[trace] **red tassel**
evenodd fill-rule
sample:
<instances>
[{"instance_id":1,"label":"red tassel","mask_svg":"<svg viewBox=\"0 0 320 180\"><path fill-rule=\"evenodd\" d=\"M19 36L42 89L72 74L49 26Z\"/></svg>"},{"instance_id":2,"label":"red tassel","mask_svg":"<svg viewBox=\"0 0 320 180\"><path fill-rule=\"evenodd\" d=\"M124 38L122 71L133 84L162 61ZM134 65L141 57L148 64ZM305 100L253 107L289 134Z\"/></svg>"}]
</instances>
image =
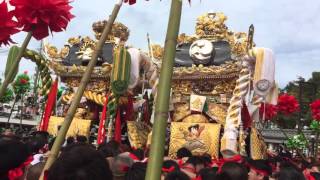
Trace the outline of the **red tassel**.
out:
<instances>
[{"instance_id":1,"label":"red tassel","mask_svg":"<svg viewBox=\"0 0 320 180\"><path fill-rule=\"evenodd\" d=\"M106 133L105 127L106 119L107 108L108 100L108 95L106 95L106 99L105 103L103 107L103 111L102 112L100 121L99 125L98 134L97 140L97 144L100 144L104 142L105 141Z\"/></svg>"},{"instance_id":2,"label":"red tassel","mask_svg":"<svg viewBox=\"0 0 320 180\"><path fill-rule=\"evenodd\" d=\"M132 121L133 119L133 100L132 96L128 96L128 103L126 107L126 111L125 120L128 121Z\"/></svg>"},{"instance_id":3,"label":"red tassel","mask_svg":"<svg viewBox=\"0 0 320 180\"><path fill-rule=\"evenodd\" d=\"M49 123L49 120L56 101L58 86L58 81L57 78L51 87L50 91L48 95L47 103L45 109L44 115L40 124L39 130L42 131L47 131Z\"/></svg>"},{"instance_id":4,"label":"red tassel","mask_svg":"<svg viewBox=\"0 0 320 180\"><path fill-rule=\"evenodd\" d=\"M115 125L114 140L120 143L121 143L121 121L120 108L118 108L116 116Z\"/></svg>"},{"instance_id":5,"label":"red tassel","mask_svg":"<svg viewBox=\"0 0 320 180\"><path fill-rule=\"evenodd\" d=\"M243 101L241 112L241 116L243 124L243 128L246 129L250 127L251 127L252 121L251 116L250 118L250 114L246 105L245 101Z\"/></svg>"}]
</instances>

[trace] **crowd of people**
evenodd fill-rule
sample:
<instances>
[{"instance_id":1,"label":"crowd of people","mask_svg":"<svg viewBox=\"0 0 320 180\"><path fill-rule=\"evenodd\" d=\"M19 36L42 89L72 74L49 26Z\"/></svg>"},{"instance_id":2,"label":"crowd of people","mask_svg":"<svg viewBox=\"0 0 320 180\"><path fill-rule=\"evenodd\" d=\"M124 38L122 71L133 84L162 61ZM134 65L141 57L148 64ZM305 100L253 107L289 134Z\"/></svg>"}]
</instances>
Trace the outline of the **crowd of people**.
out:
<instances>
[{"instance_id":1,"label":"crowd of people","mask_svg":"<svg viewBox=\"0 0 320 180\"><path fill-rule=\"evenodd\" d=\"M182 148L177 151L175 160L165 156L162 166L162 171L161 178L165 180L268 180L316 180L320 179L319 167L316 161L309 161L298 160L279 154L275 156L271 156L265 160L254 160L238 155L226 158L216 159L207 154L200 156L194 156L187 148ZM44 171L44 180L141 180L145 179L149 153L148 149L133 149L126 145L113 141L101 144L97 147L89 143L86 137L82 136L67 138L65 143L58 157L49 170ZM2 134L0 138L0 180L38 180L44 167L46 161L49 156L55 138L49 139L48 133L44 132L36 132L27 138L20 138L11 133Z\"/></svg>"}]
</instances>

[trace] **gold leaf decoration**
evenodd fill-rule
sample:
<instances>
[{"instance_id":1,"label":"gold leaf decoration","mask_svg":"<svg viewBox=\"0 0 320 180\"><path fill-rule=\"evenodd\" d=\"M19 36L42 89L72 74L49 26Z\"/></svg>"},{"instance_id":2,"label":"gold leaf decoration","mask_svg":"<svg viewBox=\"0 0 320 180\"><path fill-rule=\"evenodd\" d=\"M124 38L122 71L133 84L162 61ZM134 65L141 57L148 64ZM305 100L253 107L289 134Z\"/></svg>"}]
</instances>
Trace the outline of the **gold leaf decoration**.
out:
<instances>
[{"instance_id":1,"label":"gold leaf decoration","mask_svg":"<svg viewBox=\"0 0 320 180\"><path fill-rule=\"evenodd\" d=\"M151 127L142 122L132 121L127 121L128 133L129 140L132 147L137 148L143 148L146 146L148 138L148 135L151 131Z\"/></svg>"},{"instance_id":2,"label":"gold leaf decoration","mask_svg":"<svg viewBox=\"0 0 320 180\"><path fill-rule=\"evenodd\" d=\"M78 118L74 118L72 121L71 125L67 133L67 137L72 136L82 135L88 137L89 137L90 133L90 128L91 120L80 119ZM64 118L62 117L51 116L48 127L48 133L51 135L56 136L58 132L58 129L61 125L64 120Z\"/></svg>"},{"instance_id":3,"label":"gold leaf decoration","mask_svg":"<svg viewBox=\"0 0 320 180\"><path fill-rule=\"evenodd\" d=\"M204 123L192 123L172 122L171 125L171 131L169 149L169 156L172 158L176 158L176 153L180 148L185 147L191 151L195 155L202 155L205 153L209 154L214 158L218 157L219 153L219 144L220 130L221 126L220 124Z\"/></svg>"}]
</instances>

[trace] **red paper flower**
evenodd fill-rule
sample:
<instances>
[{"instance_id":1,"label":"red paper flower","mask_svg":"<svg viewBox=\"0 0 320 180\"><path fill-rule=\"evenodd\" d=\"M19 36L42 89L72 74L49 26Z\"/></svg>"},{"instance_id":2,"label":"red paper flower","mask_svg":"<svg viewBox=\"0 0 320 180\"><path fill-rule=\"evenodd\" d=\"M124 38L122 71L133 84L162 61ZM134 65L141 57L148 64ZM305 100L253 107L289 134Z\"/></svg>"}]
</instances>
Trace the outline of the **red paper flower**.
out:
<instances>
[{"instance_id":1,"label":"red paper flower","mask_svg":"<svg viewBox=\"0 0 320 180\"><path fill-rule=\"evenodd\" d=\"M28 82L28 80L24 79L20 79L20 83L23 84L27 84Z\"/></svg>"},{"instance_id":2,"label":"red paper flower","mask_svg":"<svg viewBox=\"0 0 320 180\"><path fill-rule=\"evenodd\" d=\"M129 5L132 5L136 3L136 0L124 0L124 3L129 3Z\"/></svg>"},{"instance_id":3,"label":"red paper flower","mask_svg":"<svg viewBox=\"0 0 320 180\"><path fill-rule=\"evenodd\" d=\"M129 5L132 5L136 3L136 0L124 0L124 3L129 3ZM191 0L188 0L189 3L191 3ZM149 0L147 0L147 1L148 1Z\"/></svg>"},{"instance_id":4,"label":"red paper flower","mask_svg":"<svg viewBox=\"0 0 320 180\"><path fill-rule=\"evenodd\" d=\"M299 105L298 102L294 96L286 94L283 94L278 97L278 102L277 107L278 111L286 115L287 115L291 114L295 112L299 109Z\"/></svg>"},{"instance_id":5,"label":"red paper flower","mask_svg":"<svg viewBox=\"0 0 320 180\"><path fill-rule=\"evenodd\" d=\"M319 99L317 100L316 100L310 104L311 112L312 112L312 116L315 120L320 121L320 99Z\"/></svg>"},{"instance_id":6,"label":"red paper flower","mask_svg":"<svg viewBox=\"0 0 320 180\"><path fill-rule=\"evenodd\" d=\"M0 47L3 43L5 45L9 45L9 42L13 43L12 39L10 37L11 35L16 33L20 31L17 28L18 23L11 18L13 18L13 14L11 10L9 13L7 5L5 1L4 0L1 4L0 2Z\"/></svg>"},{"instance_id":7,"label":"red paper flower","mask_svg":"<svg viewBox=\"0 0 320 180\"><path fill-rule=\"evenodd\" d=\"M265 120L270 120L277 115L277 110L278 112L277 106L270 104L267 103L267 104L262 103L259 110L259 114L261 119L263 118L263 114L264 116ZM264 114L265 113L265 116Z\"/></svg>"},{"instance_id":8,"label":"red paper flower","mask_svg":"<svg viewBox=\"0 0 320 180\"><path fill-rule=\"evenodd\" d=\"M59 32L66 29L68 23L74 16L70 13L71 7L68 0L11 0L10 2L15 8L15 15L20 25L23 26L23 31L30 32L28 31L33 31L33 37L39 40L49 35L49 30L52 32Z\"/></svg>"}]
</instances>

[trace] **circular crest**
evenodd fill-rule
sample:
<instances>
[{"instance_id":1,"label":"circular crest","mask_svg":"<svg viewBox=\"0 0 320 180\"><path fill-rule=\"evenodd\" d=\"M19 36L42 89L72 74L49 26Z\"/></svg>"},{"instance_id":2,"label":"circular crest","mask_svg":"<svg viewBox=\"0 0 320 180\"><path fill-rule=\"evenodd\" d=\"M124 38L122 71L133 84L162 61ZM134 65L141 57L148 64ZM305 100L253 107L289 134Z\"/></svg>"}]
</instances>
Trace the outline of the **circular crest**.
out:
<instances>
[{"instance_id":1,"label":"circular crest","mask_svg":"<svg viewBox=\"0 0 320 180\"><path fill-rule=\"evenodd\" d=\"M264 79L260 80L259 80L256 85L258 90L261 91L267 91L271 85L271 84L268 80Z\"/></svg>"},{"instance_id":2,"label":"circular crest","mask_svg":"<svg viewBox=\"0 0 320 180\"><path fill-rule=\"evenodd\" d=\"M202 39L200 40L198 40L192 43L189 50L189 54L190 56L193 60L195 64L209 64L212 58L215 54L215 51L213 45L210 41Z\"/></svg>"}]
</instances>

